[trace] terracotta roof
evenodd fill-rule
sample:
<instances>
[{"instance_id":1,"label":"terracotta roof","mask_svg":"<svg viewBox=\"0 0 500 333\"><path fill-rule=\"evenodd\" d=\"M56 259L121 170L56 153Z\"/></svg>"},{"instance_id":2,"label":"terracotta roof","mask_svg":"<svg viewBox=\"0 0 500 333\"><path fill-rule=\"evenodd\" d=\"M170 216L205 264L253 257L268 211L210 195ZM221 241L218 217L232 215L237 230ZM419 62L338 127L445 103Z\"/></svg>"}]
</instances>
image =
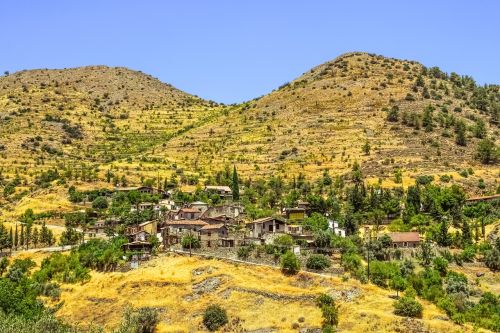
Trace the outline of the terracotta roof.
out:
<instances>
[{"instance_id":1,"label":"terracotta roof","mask_svg":"<svg viewBox=\"0 0 500 333\"><path fill-rule=\"evenodd\" d=\"M198 209L194 208L183 208L178 211L181 212L193 213L200 213L202 212Z\"/></svg>"},{"instance_id":2,"label":"terracotta roof","mask_svg":"<svg viewBox=\"0 0 500 333\"><path fill-rule=\"evenodd\" d=\"M224 227L224 224L209 224L204 226L200 229L203 230L221 229L219 228Z\"/></svg>"},{"instance_id":3,"label":"terracotta roof","mask_svg":"<svg viewBox=\"0 0 500 333\"><path fill-rule=\"evenodd\" d=\"M397 232L395 233L389 233L389 236L394 243L405 242L419 242L420 240L420 236L418 232Z\"/></svg>"},{"instance_id":4,"label":"terracotta roof","mask_svg":"<svg viewBox=\"0 0 500 333\"><path fill-rule=\"evenodd\" d=\"M209 223L199 220L172 220L166 222L165 225L199 225L203 226L208 224Z\"/></svg>"}]
</instances>

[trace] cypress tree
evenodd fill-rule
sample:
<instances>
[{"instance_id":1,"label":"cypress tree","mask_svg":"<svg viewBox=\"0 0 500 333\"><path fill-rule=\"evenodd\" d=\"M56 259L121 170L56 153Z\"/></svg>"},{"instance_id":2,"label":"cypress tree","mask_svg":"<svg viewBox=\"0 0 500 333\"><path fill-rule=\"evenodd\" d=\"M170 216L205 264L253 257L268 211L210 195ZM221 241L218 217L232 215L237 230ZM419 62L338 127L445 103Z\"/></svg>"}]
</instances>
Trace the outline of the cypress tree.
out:
<instances>
[{"instance_id":1,"label":"cypress tree","mask_svg":"<svg viewBox=\"0 0 500 333\"><path fill-rule=\"evenodd\" d=\"M20 241L19 246L22 248L24 245L25 240L24 229L24 225L21 225Z\"/></svg>"},{"instance_id":2,"label":"cypress tree","mask_svg":"<svg viewBox=\"0 0 500 333\"><path fill-rule=\"evenodd\" d=\"M237 201L240 199L239 190L239 180L235 164L233 168L232 181L232 188L233 200Z\"/></svg>"},{"instance_id":3,"label":"cypress tree","mask_svg":"<svg viewBox=\"0 0 500 333\"><path fill-rule=\"evenodd\" d=\"M18 227L16 223L16 225L14 237L14 248L16 251L19 243L19 238Z\"/></svg>"},{"instance_id":4,"label":"cypress tree","mask_svg":"<svg viewBox=\"0 0 500 333\"><path fill-rule=\"evenodd\" d=\"M469 224L468 223L467 219L463 219L462 228L462 246L464 247L472 242L472 236Z\"/></svg>"}]
</instances>

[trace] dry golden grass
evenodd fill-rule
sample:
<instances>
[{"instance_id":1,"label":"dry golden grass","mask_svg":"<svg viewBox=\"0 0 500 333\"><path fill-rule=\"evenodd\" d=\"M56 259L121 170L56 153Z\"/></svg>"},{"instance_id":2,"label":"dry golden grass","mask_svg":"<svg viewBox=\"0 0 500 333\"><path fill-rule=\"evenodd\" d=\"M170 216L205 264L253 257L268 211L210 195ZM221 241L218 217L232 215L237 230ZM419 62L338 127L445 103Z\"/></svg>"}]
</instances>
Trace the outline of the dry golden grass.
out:
<instances>
[{"instance_id":1,"label":"dry golden grass","mask_svg":"<svg viewBox=\"0 0 500 333\"><path fill-rule=\"evenodd\" d=\"M93 323L104 325L109 329L117 324L125 307L129 305L134 307L151 306L161 310L160 321L157 332L191 332L204 331L201 323L203 310L211 303L219 304L226 309L231 320L239 319L240 329L250 330L270 328L280 332L297 332L291 325L298 322L301 316L304 320L300 327L319 327L321 323L321 313L312 300L297 300L292 297L316 296L320 293L358 289L362 295L351 302L340 301L340 330L346 332L397 332L405 329L401 322L402 318L392 314L393 293L371 285L365 285L353 280L344 282L336 277L324 277L304 274L294 277L283 276L278 270L266 267L236 265L216 260L206 260L182 256L162 255L136 270L124 273L101 273L93 272L91 281L82 285L64 285L62 296L64 303L57 315L72 322L84 324ZM460 327L442 319L445 315L433 305L423 301L425 307L423 319L415 321L434 332L465 332L472 331L469 326ZM184 298L193 293L192 286L211 277L217 277L222 281L217 289L206 294L202 294L199 299L189 301ZM211 267L211 271L193 276L193 270ZM268 295L286 296L286 299L274 299ZM231 329L238 330L235 324Z\"/></svg>"}]
</instances>

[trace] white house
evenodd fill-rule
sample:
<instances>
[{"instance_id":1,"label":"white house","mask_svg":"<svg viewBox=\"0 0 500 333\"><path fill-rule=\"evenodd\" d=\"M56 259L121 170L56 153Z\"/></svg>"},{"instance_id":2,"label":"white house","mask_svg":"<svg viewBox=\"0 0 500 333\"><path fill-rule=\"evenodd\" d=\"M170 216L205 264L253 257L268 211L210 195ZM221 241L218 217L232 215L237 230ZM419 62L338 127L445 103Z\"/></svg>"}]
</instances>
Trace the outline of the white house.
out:
<instances>
[{"instance_id":1,"label":"white house","mask_svg":"<svg viewBox=\"0 0 500 333\"><path fill-rule=\"evenodd\" d=\"M342 237L346 237L346 234L345 229L339 227L339 223L336 221L335 221L328 219L329 229L336 235Z\"/></svg>"}]
</instances>

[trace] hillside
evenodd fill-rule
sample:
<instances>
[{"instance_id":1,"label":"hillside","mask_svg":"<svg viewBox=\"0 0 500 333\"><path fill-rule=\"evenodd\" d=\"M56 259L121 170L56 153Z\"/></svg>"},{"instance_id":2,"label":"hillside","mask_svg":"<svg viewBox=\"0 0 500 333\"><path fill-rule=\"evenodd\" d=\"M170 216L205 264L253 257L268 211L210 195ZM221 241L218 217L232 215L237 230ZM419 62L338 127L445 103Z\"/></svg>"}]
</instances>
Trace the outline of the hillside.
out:
<instances>
[{"instance_id":1,"label":"hillside","mask_svg":"<svg viewBox=\"0 0 500 333\"><path fill-rule=\"evenodd\" d=\"M300 329L315 332L321 327L321 313L314 300L320 293L327 293L338 299L340 306L339 330L349 332L472 332L470 325L459 326L446 319L444 313L426 301L423 319L402 318L393 314L394 293L371 285L362 284L355 280L342 281L339 277L320 276L304 273L291 277L284 276L274 268L232 264L213 259L209 260L172 255L163 255L158 258L146 263L140 269L127 272L101 273L93 272L90 282L81 285L67 284L62 286L61 300L63 304L57 315L72 323L78 323L84 327L91 323L105 326L108 330L118 324L126 306L141 307L153 307L160 311L160 321L156 332L196 332L205 331L201 323L203 311L208 304L221 304L228 312L230 323L224 332L296 332Z\"/></svg>"},{"instance_id":2,"label":"hillside","mask_svg":"<svg viewBox=\"0 0 500 333\"><path fill-rule=\"evenodd\" d=\"M42 172L56 169L68 179L79 180L84 183L113 178L115 183L136 184L146 179L162 180L175 174L180 176L180 182L194 184L234 163L244 178L277 175L287 178L303 173L310 178L316 178L326 171L333 175L344 175L355 161L361 162L364 173L370 181L383 180L383 185L392 186L396 169L403 170L403 185L408 185L419 175L426 174L451 176L474 193L488 193L496 190L499 170L498 163L483 164L474 157L481 138L489 137L499 143L500 90L498 86L478 87L471 78L441 72L438 68L427 68L418 63L363 53L349 53L315 68L267 95L239 105L225 106L187 94L150 76L124 68L97 66L57 70L31 70L0 77L0 187L13 182L17 184L14 201L33 191L33 183L44 184ZM463 145L456 144L460 125L464 134ZM465 169L471 169L475 175L466 178L458 174ZM484 179L485 186L478 188L479 179Z\"/></svg>"},{"instance_id":3,"label":"hillside","mask_svg":"<svg viewBox=\"0 0 500 333\"><path fill-rule=\"evenodd\" d=\"M166 142L172 135L210 117L215 109L216 103L206 101L183 92L148 75L124 68L113 68L102 66L93 66L70 69L54 70L45 69L24 71L0 78L0 130L2 162L0 166L6 174L17 168L47 168L59 163L98 163L139 156L140 153Z\"/></svg>"},{"instance_id":4,"label":"hillside","mask_svg":"<svg viewBox=\"0 0 500 333\"><path fill-rule=\"evenodd\" d=\"M498 139L499 87L493 86L486 89L475 89L470 78L444 74L436 68L427 69L419 63L388 58L362 53L350 53L319 66L269 94L234 108L226 115L213 122L192 130L184 136L173 139L167 147L166 154L176 160L189 155L187 168L197 168L207 172L222 165L236 163L241 171L252 177L277 173L285 177L301 172L314 177L327 170L334 174L343 174L356 159L361 162L368 176L391 177L395 168L401 168L410 175L452 172L468 167L484 171L484 178L498 178L498 166L484 166L474 159L475 150L479 139L472 136L478 118L484 122L486 135ZM454 123L464 120L468 130L466 147L455 144ZM425 129L424 109L432 105L432 132ZM399 107L397 122L387 121L388 110ZM484 92L483 98L491 103L479 110L478 91ZM369 156L362 149L367 142L371 149Z\"/></svg>"}]
</instances>

